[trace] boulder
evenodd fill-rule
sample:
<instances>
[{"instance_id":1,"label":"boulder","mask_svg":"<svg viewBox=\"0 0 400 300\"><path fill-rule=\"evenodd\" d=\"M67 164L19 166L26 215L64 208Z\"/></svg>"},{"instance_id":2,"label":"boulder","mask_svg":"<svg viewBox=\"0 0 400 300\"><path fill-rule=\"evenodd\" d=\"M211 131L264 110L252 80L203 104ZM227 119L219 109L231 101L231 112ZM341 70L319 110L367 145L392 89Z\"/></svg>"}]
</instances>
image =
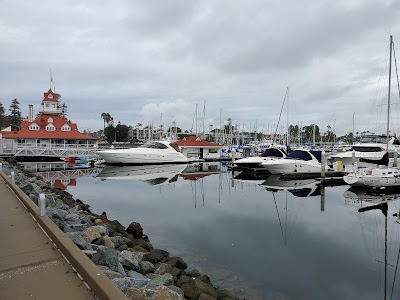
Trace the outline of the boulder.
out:
<instances>
[{"instance_id":1,"label":"boulder","mask_svg":"<svg viewBox=\"0 0 400 300\"><path fill-rule=\"evenodd\" d=\"M172 274L173 269L171 265L164 263L162 263L156 268L155 273L155 274L164 275L162 274L168 273Z\"/></svg>"},{"instance_id":2,"label":"boulder","mask_svg":"<svg viewBox=\"0 0 400 300\"><path fill-rule=\"evenodd\" d=\"M119 270L118 266L119 268L118 252L114 249L108 248L104 246L99 246L97 250L96 254L93 255L92 260L96 265L100 265L109 267L112 271L118 272Z\"/></svg>"},{"instance_id":3,"label":"boulder","mask_svg":"<svg viewBox=\"0 0 400 300\"><path fill-rule=\"evenodd\" d=\"M218 299L207 294L201 293L198 299L199 300L216 300Z\"/></svg>"},{"instance_id":4,"label":"boulder","mask_svg":"<svg viewBox=\"0 0 400 300\"><path fill-rule=\"evenodd\" d=\"M181 287L181 285L191 280L191 278L185 275L181 275L179 279L177 281L177 286L180 287Z\"/></svg>"},{"instance_id":5,"label":"boulder","mask_svg":"<svg viewBox=\"0 0 400 300\"><path fill-rule=\"evenodd\" d=\"M145 253L142 260L149 261L154 264L160 262L169 256L169 254L167 251L156 249L154 249L149 252L150 253Z\"/></svg>"},{"instance_id":6,"label":"boulder","mask_svg":"<svg viewBox=\"0 0 400 300\"><path fill-rule=\"evenodd\" d=\"M168 273L162 275L154 274L148 274L147 277L151 279L146 285L146 289L154 289L161 286L169 286L174 284L174 281L172 275Z\"/></svg>"},{"instance_id":7,"label":"boulder","mask_svg":"<svg viewBox=\"0 0 400 300\"><path fill-rule=\"evenodd\" d=\"M126 230L126 231L128 234L132 234L135 239L137 238L141 238L143 235L143 231L142 227L139 223L135 222L132 222L128 227Z\"/></svg>"},{"instance_id":8,"label":"boulder","mask_svg":"<svg viewBox=\"0 0 400 300\"><path fill-rule=\"evenodd\" d=\"M217 298L220 299L226 298L227 299L235 300L239 300L239 297L235 295L235 294L232 290L224 289L219 290L218 288L217 293Z\"/></svg>"},{"instance_id":9,"label":"boulder","mask_svg":"<svg viewBox=\"0 0 400 300\"><path fill-rule=\"evenodd\" d=\"M138 288L127 288L126 295L130 300L146 300L148 299L144 293L144 291Z\"/></svg>"},{"instance_id":10,"label":"boulder","mask_svg":"<svg viewBox=\"0 0 400 300\"><path fill-rule=\"evenodd\" d=\"M130 277L126 277L124 278L116 278L112 279L112 282L118 286L124 293L126 293L128 288L140 288L144 286L149 280L149 279L145 277L141 278Z\"/></svg>"},{"instance_id":11,"label":"boulder","mask_svg":"<svg viewBox=\"0 0 400 300\"><path fill-rule=\"evenodd\" d=\"M108 231L107 227L100 225L96 225L98 226L93 226L92 228L97 231L97 232L101 234L101 236L108 235L109 235L109 229Z\"/></svg>"},{"instance_id":12,"label":"boulder","mask_svg":"<svg viewBox=\"0 0 400 300\"><path fill-rule=\"evenodd\" d=\"M112 241L109 236L105 235L100 238L100 245L102 245L106 247L114 249L115 247L114 243Z\"/></svg>"},{"instance_id":13,"label":"boulder","mask_svg":"<svg viewBox=\"0 0 400 300\"><path fill-rule=\"evenodd\" d=\"M116 249L122 246L123 245L127 245L129 248L129 245L132 245L133 247L132 241L127 238L120 236L114 236L110 237L110 239L114 244Z\"/></svg>"},{"instance_id":14,"label":"boulder","mask_svg":"<svg viewBox=\"0 0 400 300\"><path fill-rule=\"evenodd\" d=\"M113 221L109 221L103 225L109 230L110 234L114 233L115 232L124 233L125 231L125 227L118 222L120 221L114 220Z\"/></svg>"},{"instance_id":15,"label":"boulder","mask_svg":"<svg viewBox=\"0 0 400 300\"><path fill-rule=\"evenodd\" d=\"M141 273L145 275L149 273L153 273L155 271L155 267L154 266L151 262L147 261L140 261L139 264Z\"/></svg>"},{"instance_id":16,"label":"boulder","mask_svg":"<svg viewBox=\"0 0 400 300\"><path fill-rule=\"evenodd\" d=\"M160 289L154 291L154 292L151 297L151 300L182 300L184 299L182 295L177 292L172 290L169 288L165 287L161 287Z\"/></svg>"},{"instance_id":17,"label":"boulder","mask_svg":"<svg viewBox=\"0 0 400 300\"><path fill-rule=\"evenodd\" d=\"M129 270L140 271L139 262L136 257L137 257L133 252L124 250L125 251L120 252L119 257L119 261L122 265L124 267Z\"/></svg>"},{"instance_id":18,"label":"boulder","mask_svg":"<svg viewBox=\"0 0 400 300\"><path fill-rule=\"evenodd\" d=\"M65 220L68 224L75 225L82 224L81 219L80 219L78 214L69 214L65 216Z\"/></svg>"},{"instance_id":19,"label":"boulder","mask_svg":"<svg viewBox=\"0 0 400 300\"><path fill-rule=\"evenodd\" d=\"M200 294L204 294L217 298L217 293L213 286L206 283L205 283L198 278L192 278L192 279L187 282L186 282L181 285L181 289L183 290L185 297L189 299L190 300L198 300Z\"/></svg>"},{"instance_id":20,"label":"boulder","mask_svg":"<svg viewBox=\"0 0 400 300\"><path fill-rule=\"evenodd\" d=\"M171 257L167 259L166 258L165 263L169 264L173 267L175 267L181 270L185 270L188 266L186 262L184 262L182 258L178 257Z\"/></svg>"},{"instance_id":21,"label":"boulder","mask_svg":"<svg viewBox=\"0 0 400 300\"><path fill-rule=\"evenodd\" d=\"M94 225L93 227L87 228L83 233L88 239L90 242L94 242L93 241L101 238L103 236L95 229Z\"/></svg>"},{"instance_id":22,"label":"boulder","mask_svg":"<svg viewBox=\"0 0 400 300\"><path fill-rule=\"evenodd\" d=\"M91 246L90 245L90 240L84 235L80 232L67 232L66 235L82 250L92 250Z\"/></svg>"},{"instance_id":23,"label":"boulder","mask_svg":"<svg viewBox=\"0 0 400 300\"><path fill-rule=\"evenodd\" d=\"M83 253L87 255L91 260L93 256L97 251L93 250L82 250Z\"/></svg>"},{"instance_id":24,"label":"boulder","mask_svg":"<svg viewBox=\"0 0 400 300\"><path fill-rule=\"evenodd\" d=\"M124 276L118 272L116 272L109 270L103 270L104 274L110 279L121 278L125 277Z\"/></svg>"},{"instance_id":25,"label":"boulder","mask_svg":"<svg viewBox=\"0 0 400 300\"><path fill-rule=\"evenodd\" d=\"M88 228L88 224L68 224L67 222L63 222L63 227L62 227L64 232L81 232L87 229Z\"/></svg>"}]
</instances>

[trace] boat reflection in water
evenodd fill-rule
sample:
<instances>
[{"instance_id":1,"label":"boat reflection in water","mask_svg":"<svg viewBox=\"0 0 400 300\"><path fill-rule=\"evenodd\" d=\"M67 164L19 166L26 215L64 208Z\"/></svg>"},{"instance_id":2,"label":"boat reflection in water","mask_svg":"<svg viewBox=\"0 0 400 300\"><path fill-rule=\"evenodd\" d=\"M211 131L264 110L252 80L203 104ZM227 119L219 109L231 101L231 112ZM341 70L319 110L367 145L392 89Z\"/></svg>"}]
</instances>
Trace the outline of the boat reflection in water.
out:
<instances>
[{"instance_id":1,"label":"boat reflection in water","mask_svg":"<svg viewBox=\"0 0 400 300\"><path fill-rule=\"evenodd\" d=\"M293 180L281 180L279 175L272 175L262 183L262 186L266 188L267 190L276 192L277 191L282 191L287 190L292 194L297 197L308 197L317 196L321 195L321 188L318 180L313 179Z\"/></svg>"},{"instance_id":2,"label":"boat reflection in water","mask_svg":"<svg viewBox=\"0 0 400 300\"><path fill-rule=\"evenodd\" d=\"M382 280L381 271L383 267L383 299L392 299L396 284L396 279L400 255L400 243L388 234L388 218L394 220L395 224L400 224L399 218L400 214L399 208L400 190L395 191L391 190L387 191L376 191L363 187L353 187L344 192L344 197L362 206L357 210L360 214L360 223L362 230L364 230L363 218L361 218L362 213L364 218L374 217L376 228L372 229L377 233L377 240L372 242L375 253L375 257L371 259L371 264L374 264L373 269L378 270L378 281ZM365 240L366 251L370 254L368 245L369 241ZM390 232L398 238L398 235L392 229ZM384 229L384 234L381 233L381 225ZM390 245L387 244L390 239ZM382 242L382 235L384 237ZM384 223L382 219L384 217Z\"/></svg>"},{"instance_id":3,"label":"boat reflection in water","mask_svg":"<svg viewBox=\"0 0 400 300\"><path fill-rule=\"evenodd\" d=\"M104 167L97 177L103 180L109 179L116 180L137 180L146 182L152 185L156 185L164 183L170 183L176 181L178 177L178 174L182 173L186 168L188 164L162 164L160 165L138 165L116 166L108 165Z\"/></svg>"}]
</instances>

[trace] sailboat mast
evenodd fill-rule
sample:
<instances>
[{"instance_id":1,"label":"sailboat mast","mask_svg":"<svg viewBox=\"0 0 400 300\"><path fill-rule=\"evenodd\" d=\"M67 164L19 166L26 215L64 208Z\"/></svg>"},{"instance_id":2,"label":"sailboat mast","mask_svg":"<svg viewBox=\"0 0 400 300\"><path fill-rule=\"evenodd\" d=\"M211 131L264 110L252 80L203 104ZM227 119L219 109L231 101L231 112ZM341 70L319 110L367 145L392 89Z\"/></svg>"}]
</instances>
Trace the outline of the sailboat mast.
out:
<instances>
[{"instance_id":1,"label":"sailboat mast","mask_svg":"<svg viewBox=\"0 0 400 300\"><path fill-rule=\"evenodd\" d=\"M389 65L389 69L388 96L387 121L387 133L386 131L387 136L386 151L388 151L389 145L389 126L390 108L390 103L391 85L391 73L392 57L393 39L392 35L390 35L390 48Z\"/></svg>"}]
</instances>

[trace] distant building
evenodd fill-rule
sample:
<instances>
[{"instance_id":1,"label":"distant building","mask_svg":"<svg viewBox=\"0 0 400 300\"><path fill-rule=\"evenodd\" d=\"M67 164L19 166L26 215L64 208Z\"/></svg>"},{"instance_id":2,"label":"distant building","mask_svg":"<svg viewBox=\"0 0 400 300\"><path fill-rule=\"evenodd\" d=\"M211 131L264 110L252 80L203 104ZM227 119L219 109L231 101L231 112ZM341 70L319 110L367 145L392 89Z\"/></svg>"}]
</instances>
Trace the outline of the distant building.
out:
<instances>
[{"instance_id":1,"label":"distant building","mask_svg":"<svg viewBox=\"0 0 400 300\"><path fill-rule=\"evenodd\" d=\"M27 118L22 120L20 130L10 132L2 131L2 139L11 139L15 142L29 146L43 146L56 147L70 145L76 145L97 146L97 138L86 135L78 131L77 123L73 123L67 118L62 116L63 112L57 98L57 95L50 88L44 95L42 102L42 111L40 111L35 119L33 117L33 105L29 105L29 113Z\"/></svg>"},{"instance_id":2,"label":"distant building","mask_svg":"<svg viewBox=\"0 0 400 300\"><path fill-rule=\"evenodd\" d=\"M184 155L189 158L198 158L207 160L220 159L221 157L221 150L224 146L216 143L210 142L200 139L200 137L193 136L184 137L182 140L175 141L174 144L178 145Z\"/></svg>"}]
</instances>

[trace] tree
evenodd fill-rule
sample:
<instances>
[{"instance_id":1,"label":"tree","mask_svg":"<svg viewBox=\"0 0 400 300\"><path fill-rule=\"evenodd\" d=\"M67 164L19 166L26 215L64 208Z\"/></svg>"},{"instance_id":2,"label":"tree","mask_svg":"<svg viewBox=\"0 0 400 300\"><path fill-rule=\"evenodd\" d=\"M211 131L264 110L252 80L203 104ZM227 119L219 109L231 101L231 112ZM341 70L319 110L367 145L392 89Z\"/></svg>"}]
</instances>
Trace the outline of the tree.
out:
<instances>
[{"instance_id":1,"label":"tree","mask_svg":"<svg viewBox=\"0 0 400 300\"><path fill-rule=\"evenodd\" d=\"M4 126L5 128L5 123L4 125L5 120L5 116L4 112L5 114L4 108L2 103L0 101L0 131Z\"/></svg>"},{"instance_id":2,"label":"tree","mask_svg":"<svg viewBox=\"0 0 400 300\"><path fill-rule=\"evenodd\" d=\"M121 141L125 142L128 141L129 135L129 128L127 125L121 124L119 122L115 129L116 129L116 141L121 142Z\"/></svg>"},{"instance_id":3,"label":"tree","mask_svg":"<svg viewBox=\"0 0 400 300\"><path fill-rule=\"evenodd\" d=\"M21 114L19 106L19 102L17 99L13 99L15 100L12 100L9 110L10 110L11 126L11 129L14 130L20 130L21 122Z\"/></svg>"},{"instance_id":4,"label":"tree","mask_svg":"<svg viewBox=\"0 0 400 300\"><path fill-rule=\"evenodd\" d=\"M105 135L108 142L113 142L115 137L115 129L113 125L111 125L107 126L104 130L104 135Z\"/></svg>"},{"instance_id":5,"label":"tree","mask_svg":"<svg viewBox=\"0 0 400 300\"><path fill-rule=\"evenodd\" d=\"M101 115L102 120L103 118L104 124L104 131L106 127L106 123L108 127L109 126L112 125L109 123L113 122L113 117L108 113L104 113L104 111Z\"/></svg>"},{"instance_id":6,"label":"tree","mask_svg":"<svg viewBox=\"0 0 400 300\"><path fill-rule=\"evenodd\" d=\"M58 107L58 109L61 110L61 115L62 117L66 117L67 115L67 106L64 101L62 105L59 104Z\"/></svg>"}]
</instances>

